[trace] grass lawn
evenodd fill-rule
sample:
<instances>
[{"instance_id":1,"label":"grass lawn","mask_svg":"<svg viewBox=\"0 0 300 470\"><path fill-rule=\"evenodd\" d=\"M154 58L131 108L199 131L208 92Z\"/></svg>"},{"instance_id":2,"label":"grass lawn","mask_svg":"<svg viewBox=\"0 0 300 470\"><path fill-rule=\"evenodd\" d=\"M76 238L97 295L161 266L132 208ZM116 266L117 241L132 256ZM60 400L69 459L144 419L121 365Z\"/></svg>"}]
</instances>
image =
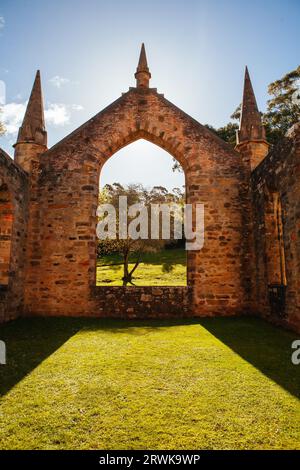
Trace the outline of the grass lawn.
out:
<instances>
[{"instance_id":1,"label":"grass lawn","mask_svg":"<svg viewBox=\"0 0 300 470\"><path fill-rule=\"evenodd\" d=\"M182 286L186 285L186 251L183 249L170 249L160 251L156 253L147 253L142 257L143 261L138 267L134 275L134 284L138 286ZM123 270L122 259L120 255L115 254L104 256L98 260L97 271L97 285L102 286L107 285L118 286L122 285ZM132 261L135 261L133 256Z\"/></svg>"},{"instance_id":2,"label":"grass lawn","mask_svg":"<svg viewBox=\"0 0 300 470\"><path fill-rule=\"evenodd\" d=\"M44 319L22 319L0 327L0 339L6 340L8 365L0 366L0 449L260 449L300 449L300 407L299 403L300 367L291 365L291 342L297 336L253 318L215 318L185 321L132 321L48 318Z\"/></svg>"}]
</instances>

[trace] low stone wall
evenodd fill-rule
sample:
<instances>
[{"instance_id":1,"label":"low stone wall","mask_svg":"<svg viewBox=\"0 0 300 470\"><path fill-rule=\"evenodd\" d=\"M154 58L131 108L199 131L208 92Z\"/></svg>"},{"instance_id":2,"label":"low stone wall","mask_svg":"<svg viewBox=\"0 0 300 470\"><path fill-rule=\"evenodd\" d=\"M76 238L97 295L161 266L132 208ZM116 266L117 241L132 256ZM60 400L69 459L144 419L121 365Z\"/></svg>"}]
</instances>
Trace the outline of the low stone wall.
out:
<instances>
[{"instance_id":1,"label":"low stone wall","mask_svg":"<svg viewBox=\"0 0 300 470\"><path fill-rule=\"evenodd\" d=\"M93 293L96 300L96 306L95 313L102 317L127 318L161 318L190 316L191 294L191 289L188 287L163 287L143 286L139 287L133 286L126 287L108 286L102 287L95 287Z\"/></svg>"}]
</instances>

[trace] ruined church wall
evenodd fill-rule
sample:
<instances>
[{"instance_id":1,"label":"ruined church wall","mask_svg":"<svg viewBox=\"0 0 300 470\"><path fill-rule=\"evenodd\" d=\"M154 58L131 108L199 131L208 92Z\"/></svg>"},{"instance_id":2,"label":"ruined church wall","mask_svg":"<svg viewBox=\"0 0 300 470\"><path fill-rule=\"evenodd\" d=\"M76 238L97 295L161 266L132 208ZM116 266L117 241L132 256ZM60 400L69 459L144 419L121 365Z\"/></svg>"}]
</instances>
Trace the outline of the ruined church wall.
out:
<instances>
[{"instance_id":1,"label":"ruined church wall","mask_svg":"<svg viewBox=\"0 0 300 470\"><path fill-rule=\"evenodd\" d=\"M254 227L256 262L255 281L256 279L255 294L258 310L267 318L274 322L292 327L300 331L300 192L300 128L297 124L290 132L268 155L252 173L252 184L254 211L255 216ZM286 274L286 285L282 293L284 298L279 299L278 308L273 308L271 302L272 290L269 286L270 280L268 273L270 259L279 255L268 240L269 235L266 223L266 216L268 200L268 195L273 193L278 195L282 209L282 214L284 257L284 266ZM268 246L272 247L268 253Z\"/></svg>"},{"instance_id":2,"label":"ruined church wall","mask_svg":"<svg viewBox=\"0 0 300 470\"><path fill-rule=\"evenodd\" d=\"M188 253L188 285L191 291L190 302L190 313L197 316L214 315L233 315L247 312L251 301L252 285L251 247L248 242L250 201L245 173L240 155L202 126L152 89L144 90L132 89L119 99L51 149L40 156L40 165L36 173L35 198L37 205L33 220L34 230L30 230L28 269L26 277L26 299L25 306L27 315L105 315L106 290L95 292L96 254L96 217L99 177L102 166L116 151L140 138L144 138L166 150L182 164L186 178L187 202L193 203L202 202L205 207L205 240L203 250ZM121 300L125 304L126 294L119 287Z\"/></svg>"},{"instance_id":3,"label":"ruined church wall","mask_svg":"<svg viewBox=\"0 0 300 470\"><path fill-rule=\"evenodd\" d=\"M23 312L24 290L24 283L26 263L26 245L27 233L28 211L28 176L4 151L0 150L0 185L7 185L10 197L11 207L7 211L4 206L0 218L0 245L2 242L2 248L10 242L9 266L5 266L5 271L8 267L7 277L8 281L3 285L0 286L0 323L20 316ZM8 219L10 219L10 225L9 229L6 228ZM0 265L4 262L0 255Z\"/></svg>"}]
</instances>

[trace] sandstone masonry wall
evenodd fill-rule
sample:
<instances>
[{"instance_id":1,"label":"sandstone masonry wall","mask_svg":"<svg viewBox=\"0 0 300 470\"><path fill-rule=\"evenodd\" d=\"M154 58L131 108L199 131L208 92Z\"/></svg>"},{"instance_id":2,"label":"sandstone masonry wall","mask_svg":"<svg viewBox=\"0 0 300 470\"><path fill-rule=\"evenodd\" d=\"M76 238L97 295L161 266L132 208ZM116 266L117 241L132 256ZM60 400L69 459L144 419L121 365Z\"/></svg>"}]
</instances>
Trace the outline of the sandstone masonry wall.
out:
<instances>
[{"instance_id":1,"label":"sandstone masonry wall","mask_svg":"<svg viewBox=\"0 0 300 470\"><path fill-rule=\"evenodd\" d=\"M24 283L26 263L26 246L28 213L28 175L2 150L0 150L0 185L3 184L7 185L10 195L12 203L13 213L11 235L11 240L10 259L8 277L8 284L0 286L0 322L6 321L17 317L22 314L23 310L24 296Z\"/></svg>"},{"instance_id":2,"label":"sandstone masonry wall","mask_svg":"<svg viewBox=\"0 0 300 470\"><path fill-rule=\"evenodd\" d=\"M187 287L164 287L143 286L139 287L133 286L124 287L120 288L115 286L107 286L103 287L95 287L94 293L97 305L95 312L96 316L123 318L165 318L191 316L191 289Z\"/></svg>"},{"instance_id":3,"label":"sandstone masonry wall","mask_svg":"<svg viewBox=\"0 0 300 470\"><path fill-rule=\"evenodd\" d=\"M104 289L95 296L96 254L96 215L100 171L105 162L118 150L140 138L144 138L166 150L182 164L186 178L187 202L205 204L205 242L202 251L188 252L188 285L191 291L190 313L194 315L231 315L248 312L251 304L252 284L252 244L249 244L250 223L248 215L251 207L247 177L240 154L196 121L168 101L154 89L139 89L133 88L66 138L41 155L39 168L33 171L35 181L32 196L37 203L34 214L31 207L31 218L34 229L29 230L28 261L26 280L25 308L28 315L94 315L106 303ZM126 294L119 288L120 296L125 302ZM99 298L102 294L103 298L102 305Z\"/></svg>"},{"instance_id":4,"label":"sandstone masonry wall","mask_svg":"<svg viewBox=\"0 0 300 470\"><path fill-rule=\"evenodd\" d=\"M257 150L251 143L240 143L238 152L166 99L155 88L133 88L45 153L41 145L38 150L28 142L18 143L18 151L22 153L21 144L28 150L20 156L27 173L4 152L0 150L0 183L6 185L11 195L13 218L12 225L8 223L8 207L1 212L7 217L2 227L3 258L0 290L0 322L22 315L77 316L143 318L170 316L199 316L232 315L255 313L296 329L300 329L300 136L299 125L294 127L286 138L251 172L251 159ZM188 203L203 203L205 211L205 235L204 246L201 250L187 252L187 287L96 287L96 211L98 203L100 173L103 166L114 153L140 138L145 139L166 150L181 163L186 176L186 197ZM277 286L282 295L280 307L274 315L274 295L270 303L270 268L276 275L272 278L288 285ZM276 217L272 212L272 200L276 201L282 220L280 240L276 240ZM280 277L277 259L272 259L272 251L284 255L285 275ZM11 256L8 264L7 246L11 235ZM269 240L273 232L275 239Z\"/></svg>"},{"instance_id":5,"label":"sandstone masonry wall","mask_svg":"<svg viewBox=\"0 0 300 470\"><path fill-rule=\"evenodd\" d=\"M255 277L256 281L255 294L258 311L273 322L284 324L294 328L300 331L300 128L299 124L292 128L286 138L276 146L253 172L251 176L255 219L254 228L256 263ZM272 311L270 301L270 291L268 287L268 257L272 256L272 252L267 254L267 246L266 213L268 201L268 194L275 192L280 199L282 208L283 239L285 258L285 265L287 285L285 291L285 299L283 307L277 314Z\"/></svg>"}]
</instances>

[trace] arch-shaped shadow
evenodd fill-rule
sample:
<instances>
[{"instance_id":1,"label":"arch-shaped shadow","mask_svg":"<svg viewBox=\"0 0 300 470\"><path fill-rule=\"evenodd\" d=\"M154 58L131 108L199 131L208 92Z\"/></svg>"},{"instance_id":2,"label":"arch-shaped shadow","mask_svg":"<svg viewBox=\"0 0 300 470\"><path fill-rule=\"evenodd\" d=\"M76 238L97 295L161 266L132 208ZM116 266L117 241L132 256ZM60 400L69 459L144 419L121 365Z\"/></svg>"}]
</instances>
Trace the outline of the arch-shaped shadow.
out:
<instances>
[{"instance_id":1,"label":"arch-shaped shadow","mask_svg":"<svg viewBox=\"0 0 300 470\"><path fill-rule=\"evenodd\" d=\"M51 318L34 318L20 319L0 327L0 338L7 344L7 365L1 367L0 396L5 395L8 391L81 329L94 331L101 330L115 334L124 332L128 334L139 335L162 328L168 329L172 335L172 327L183 325L197 325L204 328L232 350L294 396L299 398L300 386L300 377L297 367L291 363L291 343L296 338L295 334L272 325L258 318L244 317L235 318L221 317L196 319L127 320L105 319L69 318Z\"/></svg>"},{"instance_id":2,"label":"arch-shaped shadow","mask_svg":"<svg viewBox=\"0 0 300 470\"><path fill-rule=\"evenodd\" d=\"M226 318L216 317L214 318L206 318L200 321L200 324L221 341L240 356L293 395L300 398L300 380L299 367L292 364L291 357L293 350L291 347L292 342L297 338L296 334L273 325L259 318L248 317Z\"/></svg>"},{"instance_id":3,"label":"arch-shaped shadow","mask_svg":"<svg viewBox=\"0 0 300 470\"><path fill-rule=\"evenodd\" d=\"M6 365L1 365L0 397L4 395L49 356L53 353L60 347L83 326L82 319L46 318L30 318L26 319L19 319L0 326L0 339L6 343Z\"/></svg>"}]
</instances>

